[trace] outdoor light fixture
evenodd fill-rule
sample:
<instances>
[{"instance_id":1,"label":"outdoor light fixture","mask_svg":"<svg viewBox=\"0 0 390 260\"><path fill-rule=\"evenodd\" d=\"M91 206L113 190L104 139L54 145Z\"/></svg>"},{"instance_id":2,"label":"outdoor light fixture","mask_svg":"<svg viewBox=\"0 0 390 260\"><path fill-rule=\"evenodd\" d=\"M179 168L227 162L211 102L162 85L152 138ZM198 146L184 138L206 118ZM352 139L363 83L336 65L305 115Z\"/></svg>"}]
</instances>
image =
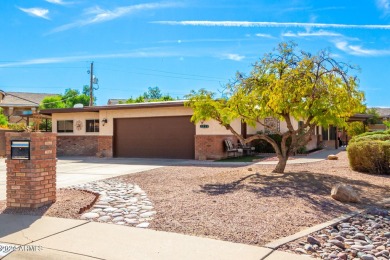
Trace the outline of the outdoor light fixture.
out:
<instances>
[{"instance_id":1,"label":"outdoor light fixture","mask_svg":"<svg viewBox=\"0 0 390 260\"><path fill-rule=\"evenodd\" d=\"M105 118L103 119L102 120L103 127L108 121L107 118Z\"/></svg>"}]
</instances>

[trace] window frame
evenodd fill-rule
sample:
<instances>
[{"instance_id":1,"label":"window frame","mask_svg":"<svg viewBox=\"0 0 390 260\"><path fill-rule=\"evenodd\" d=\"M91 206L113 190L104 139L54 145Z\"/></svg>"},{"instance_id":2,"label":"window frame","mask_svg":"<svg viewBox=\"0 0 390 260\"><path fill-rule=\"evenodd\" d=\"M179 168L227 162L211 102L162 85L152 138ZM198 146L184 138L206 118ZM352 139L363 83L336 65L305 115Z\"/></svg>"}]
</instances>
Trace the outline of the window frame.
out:
<instances>
[{"instance_id":1,"label":"window frame","mask_svg":"<svg viewBox=\"0 0 390 260\"><path fill-rule=\"evenodd\" d=\"M100 131L100 120L98 119L86 119L85 122L85 132L88 133L99 133ZM92 121L93 125L93 131L89 131L91 130L89 127L89 122L87 121ZM97 132L96 130L97 127Z\"/></svg>"},{"instance_id":2,"label":"window frame","mask_svg":"<svg viewBox=\"0 0 390 260\"><path fill-rule=\"evenodd\" d=\"M57 133L74 133L74 120L57 120ZM69 130L68 131L66 123L68 122L71 122L72 128L73 129ZM60 128L61 122L63 125L62 124L63 128L63 129Z\"/></svg>"}]
</instances>

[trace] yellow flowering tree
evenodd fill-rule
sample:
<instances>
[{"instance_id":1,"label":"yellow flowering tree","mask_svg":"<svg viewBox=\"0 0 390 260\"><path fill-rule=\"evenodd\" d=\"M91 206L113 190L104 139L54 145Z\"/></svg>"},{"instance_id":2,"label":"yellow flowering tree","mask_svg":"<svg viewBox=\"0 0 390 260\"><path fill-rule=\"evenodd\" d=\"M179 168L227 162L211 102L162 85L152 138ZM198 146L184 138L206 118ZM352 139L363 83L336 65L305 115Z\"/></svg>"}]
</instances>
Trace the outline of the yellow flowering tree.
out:
<instances>
[{"instance_id":1,"label":"yellow flowering tree","mask_svg":"<svg viewBox=\"0 0 390 260\"><path fill-rule=\"evenodd\" d=\"M198 91L193 91L187 96L188 100L186 104L194 110L192 121L197 122L210 119L216 120L244 143L248 143L257 139L265 140L272 145L279 160L274 172L280 173L284 172L288 157L310 141L316 125L328 126L329 125L346 126L346 121L351 115L366 110L363 104L364 98L364 93L358 90L358 81L356 77L349 75L349 70L355 69L353 66L336 61L327 51L321 51L315 55L302 51L296 51L297 44L292 43L280 43L274 51L265 55L261 60L254 64L249 76L238 73L235 82L227 85L226 92L223 98L216 98L215 93L202 89ZM259 124L268 130L281 136L281 144L277 142L264 133L260 133L244 139L239 130L232 127L231 122L236 119L240 119L252 126ZM270 117L286 122L287 131L282 132L272 124L267 124L263 119ZM293 123L293 119L304 122L296 127Z\"/></svg>"}]
</instances>

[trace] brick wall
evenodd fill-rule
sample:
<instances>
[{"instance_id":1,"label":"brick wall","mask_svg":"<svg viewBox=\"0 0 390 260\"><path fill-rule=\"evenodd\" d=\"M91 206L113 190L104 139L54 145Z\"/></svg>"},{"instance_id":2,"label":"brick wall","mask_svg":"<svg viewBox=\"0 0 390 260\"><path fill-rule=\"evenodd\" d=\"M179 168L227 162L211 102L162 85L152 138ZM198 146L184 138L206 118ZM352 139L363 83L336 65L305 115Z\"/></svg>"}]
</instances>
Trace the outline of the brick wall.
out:
<instances>
[{"instance_id":1,"label":"brick wall","mask_svg":"<svg viewBox=\"0 0 390 260\"><path fill-rule=\"evenodd\" d=\"M5 146L6 142L5 133L10 132L18 132L14 130L6 130L0 129L0 157L5 157L6 155L6 144Z\"/></svg>"},{"instance_id":2,"label":"brick wall","mask_svg":"<svg viewBox=\"0 0 390 260\"><path fill-rule=\"evenodd\" d=\"M219 159L227 157L227 154L225 150L224 140L228 139L232 140L233 144L236 145L237 143L237 138L232 135L195 135L195 159L199 160L214 159Z\"/></svg>"},{"instance_id":3,"label":"brick wall","mask_svg":"<svg viewBox=\"0 0 390 260\"><path fill-rule=\"evenodd\" d=\"M77 136L71 135L73 136L57 136L57 156L94 156L98 153L98 148L99 144L98 139L99 136Z\"/></svg>"},{"instance_id":4,"label":"brick wall","mask_svg":"<svg viewBox=\"0 0 390 260\"><path fill-rule=\"evenodd\" d=\"M7 207L28 208L36 208L56 201L56 133L24 133L6 133L6 146L7 160L6 158L7 172L6 190L7 198ZM30 140L30 160L15 160L11 159L11 140Z\"/></svg>"},{"instance_id":5,"label":"brick wall","mask_svg":"<svg viewBox=\"0 0 390 260\"><path fill-rule=\"evenodd\" d=\"M111 136L99 136L98 139L98 154L96 154L100 157L113 157L113 137Z\"/></svg>"}]
</instances>

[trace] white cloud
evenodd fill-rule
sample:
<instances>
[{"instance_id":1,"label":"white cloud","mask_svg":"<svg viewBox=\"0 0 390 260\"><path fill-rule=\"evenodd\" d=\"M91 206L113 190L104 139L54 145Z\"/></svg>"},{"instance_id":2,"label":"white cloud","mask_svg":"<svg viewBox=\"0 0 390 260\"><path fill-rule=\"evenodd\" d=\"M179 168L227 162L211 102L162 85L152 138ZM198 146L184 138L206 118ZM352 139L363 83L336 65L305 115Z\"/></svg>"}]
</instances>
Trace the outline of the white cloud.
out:
<instances>
[{"instance_id":1,"label":"white cloud","mask_svg":"<svg viewBox=\"0 0 390 260\"><path fill-rule=\"evenodd\" d=\"M258 36L256 37L268 38L272 38L274 37L269 34L266 34L258 33L254 35Z\"/></svg>"},{"instance_id":2,"label":"white cloud","mask_svg":"<svg viewBox=\"0 0 390 260\"><path fill-rule=\"evenodd\" d=\"M183 56L183 53L155 50L157 49L142 49L129 52L119 53L105 54L98 54L71 56L56 57L52 57L32 59L21 61L16 62L4 63L0 64L0 68L11 67L15 67L29 65L52 64L74 62L81 61L98 59L121 58L141 58L164 57L179 57Z\"/></svg>"},{"instance_id":3,"label":"white cloud","mask_svg":"<svg viewBox=\"0 0 390 260\"><path fill-rule=\"evenodd\" d=\"M37 17L50 20L49 16L48 18L49 11L48 9L38 8L24 8L18 7L18 9L26 13L31 16Z\"/></svg>"},{"instance_id":4,"label":"white cloud","mask_svg":"<svg viewBox=\"0 0 390 260\"><path fill-rule=\"evenodd\" d=\"M308 32L300 32L294 33L290 31L282 34L282 36L287 37L342 37L343 35L338 33L332 32L331 31L319 30L320 31Z\"/></svg>"},{"instance_id":5,"label":"white cloud","mask_svg":"<svg viewBox=\"0 0 390 260\"><path fill-rule=\"evenodd\" d=\"M178 4L172 3L148 3L144 4L140 4L115 8L114 10L103 9L97 6L97 7L87 9L85 13L88 17L77 21L60 26L51 31L50 33L53 33L67 30L78 27L86 26L91 24L100 23L112 20L140 11L166 8L178 6Z\"/></svg>"},{"instance_id":6,"label":"white cloud","mask_svg":"<svg viewBox=\"0 0 390 260\"><path fill-rule=\"evenodd\" d=\"M376 3L378 8L386 15L388 15L390 12L390 1L388 0L377 0Z\"/></svg>"},{"instance_id":7,"label":"white cloud","mask_svg":"<svg viewBox=\"0 0 390 260\"><path fill-rule=\"evenodd\" d=\"M390 30L390 25L367 25L345 24L338 24L316 23L307 23L285 22L262 22L240 21L155 21L154 23L166 25L173 25L192 26L225 27L286 27L309 28L307 27L316 28L333 28L356 29L379 29Z\"/></svg>"},{"instance_id":8,"label":"white cloud","mask_svg":"<svg viewBox=\"0 0 390 260\"><path fill-rule=\"evenodd\" d=\"M45 0L46 2L54 4L62 5L66 5L73 4L73 2L65 2L62 0Z\"/></svg>"},{"instance_id":9,"label":"white cloud","mask_svg":"<svg viewBox=\"0 0 390 260\"><path fill-rule=\"evenodd\" d=\"M334 43L336 47L337 48L351 55L360 56L385 56L390 55L390 50L367 49L366 49L359 45L351 45L346 41L337 41Z\"/></svg>"},{"instance_id":10,"label":"white cloud","mask_svg":"<svg viewBox=\"0 0 390 260\"><path fill-rule=\"evenodd\" d=\"M246 57L238 54L233 54L229 53L231 54L223 54L222 57L223 59L227 59L235 61L240 61L244 59Z\"/></svg>"},{"instance_id":11,"label":"white cloud","mask_svg":"<svg viewBox=\"0 0 390 260\"><path fill-rule=\"evenodd\" d=\"M240 38L230 38L232 39L226 38L211 38L209 39L205 38L203 39L199 39L181 40L166 40L158 41L158 43L191 43L214 42L232 42L243 41L247 41L250 39Z\"/></svg>"}]
</instances>

